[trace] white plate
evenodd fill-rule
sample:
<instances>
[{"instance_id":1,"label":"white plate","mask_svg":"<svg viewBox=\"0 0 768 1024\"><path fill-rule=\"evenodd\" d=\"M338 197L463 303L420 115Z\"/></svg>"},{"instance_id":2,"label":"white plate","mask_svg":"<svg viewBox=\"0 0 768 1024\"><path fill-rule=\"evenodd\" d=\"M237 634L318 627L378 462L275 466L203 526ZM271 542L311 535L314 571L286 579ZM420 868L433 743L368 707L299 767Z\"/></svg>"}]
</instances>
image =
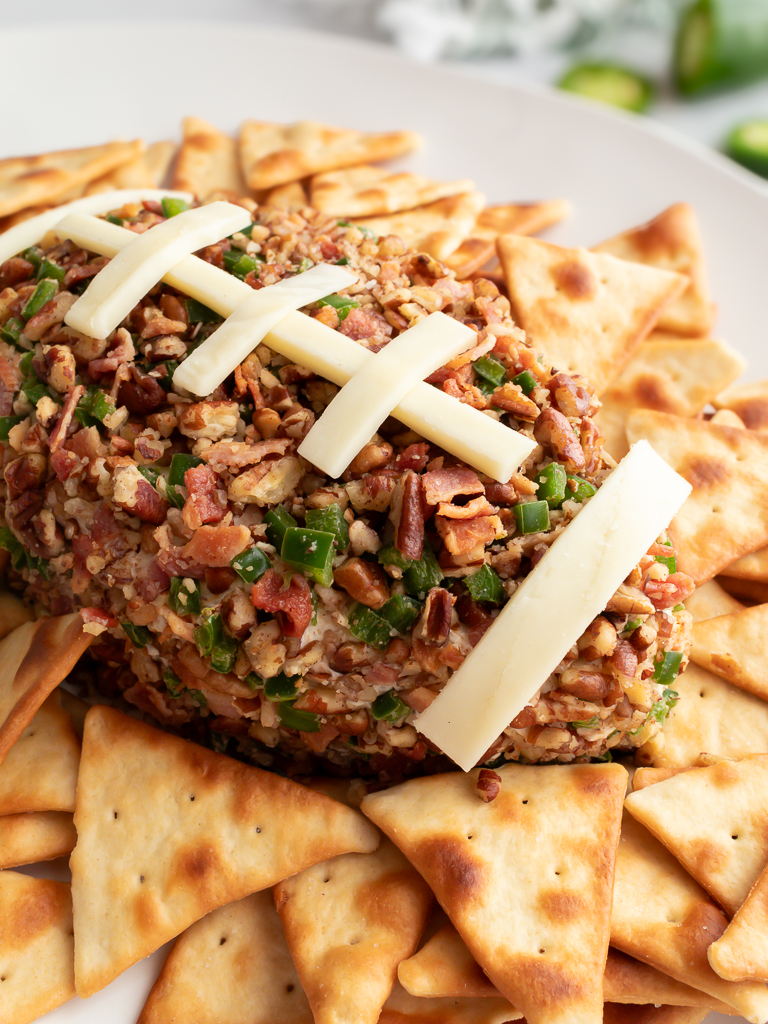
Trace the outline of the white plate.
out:
<instances>
[{"instance_id":1,"label":"white plate","mask_svg":"<svg viewBox=\"0 0 768 1024\"><path fill-rule=\"evenodd\" d=\"M179 138L179 119L191 113L231 132L247 117L283 122L306 118L370 130L413 128L425 137L425 149L403 161L410 169L443 178L471 177L493 202L567 197L574 205L574 215L549 236L555 241L588 246L654 215L676 200L693 203L701 222L714 296L721 309L717 332L748 356L751 377L768 375L768 347L765 343L765 297L768 292L768 194L756 180L722 158L645 120L626 117L547 91L497 85L453 71L417 66L372 45L322 36L237 26L154 24L92 28L5 31L0 76L4 106L1 157L97 143L116 137ZM162 958L156 953L86 1003L76 1000L43 1018L57 1024L133 1024ZM725 1024L736 1019L712 1014L707 1024Z\"/></svg>"}]
</instances>

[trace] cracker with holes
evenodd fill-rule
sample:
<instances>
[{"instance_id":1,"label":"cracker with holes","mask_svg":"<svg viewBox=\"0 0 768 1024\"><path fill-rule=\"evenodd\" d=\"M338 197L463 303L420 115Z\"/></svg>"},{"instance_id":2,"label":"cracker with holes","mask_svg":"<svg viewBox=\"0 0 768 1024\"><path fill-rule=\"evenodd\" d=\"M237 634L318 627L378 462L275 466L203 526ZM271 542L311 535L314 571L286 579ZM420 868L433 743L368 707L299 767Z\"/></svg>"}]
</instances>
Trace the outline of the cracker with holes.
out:
<instances>
[{"instance_id":1,"label":"cracker with holes","mask_svg":"<svg viewBox=\"0 0 768 1024\"><path fill-rule=\"evenodd\" d=\"M391 214L411 209L452 196L474 191L474 183L466 179L448 182L438 181L408 172L393 172L377 166L363 165L356 167L315 175L310 182L310 200L313 207L331 215L346 217L359 217Z\"/></svg>"},{"instance_id":2,"label":"cracker with holes","mask_svg":"<svg viewBox=\"0 0 768 1024\"><path fill-rule=\"evenodd\" d=\"M744 606L727 592L716 580L711 580L696 589L692 595L684 601L686 610L690 612L694 623L740 610Z\"/></svg>"},{"instance_id":3,"label":"cracker with holes","mask_svg":"<svg viewBox=\"0 0 768 1024\"><path fill-rule=\"evenodd\" d=\"M759 431L768 431L768 380L759 380L735 385L724 390L713 400L713 404L717 410L727 410L736 414L748 429Z\"/></svg>"},{"instance_id":4,"label":"cracker with holes","mask_svg":"<svg viewBox=\"0 0 768 1024\"><path fill-rule=\"evenodd\" d=\"M47 697L70 672L93 639L93 634L85 632L80 614L76 612L66 616L40 618L35 622L26 622L0 641L0 764Z\"/></svg>"},{"instance_id":5,"label":"cracker with holes","mask_svg":"<svg viewBox=\"0 0 768 1024\"><path fill-rule=\"evenodd\" d=\"M0 876L0 983L1 989L0 1016L3 1021L15 1024L26 1024L75 997L73 966L72 908L69 885L62 882L35 878L14 871L1 871Z\"/></svg>"},{"instance_id":6,"label":"cracker with holes","mask_svg":"<svg viewBox=\"0 0 768 1024\"><path fill-rule=\"evenodd\" d=\"M756 551L742 557L722 569L721 575L731 578L764 583L768 582L768 547L762 547Z\"/></svg>"},{"instance_id":7,"label":"cracker with holes","mask_svg":"<svg viewBox=\"0 0 768 1024\"><path fill-rule=\"evenodd\" d=\"M559 369L574 369L588 377L599 393L605 390L656 323L661 313L685 288L688 279L676 273L618 259L610 255L560 247L540 240L516 235L502 235L497 242L498 253L504 274L514 317L549 363Z\"/></svg>"},{"instance_id":8,"label":"cracker with holes","mask_svg":"<svg viewBox=\"0 0 768 1024\"><path fill-rule=\"evenodd\" d=\"M433 898L428 886L393 843L384 839L377 850L369 854L349 854L317 864L277 884L273 893L295 965L313 1011L315 1024L342 1024L353 1020L361 1024L375 1024L395 982L398 962L412 955L422 933ZM374 972L370 966L373 961L378 965Z\"/></svg>"},{"instance_id":9,"label":"cracker with holes","mask_svg":"<svg viewBox=\"0 0 768 1024\"><path fill-rule=\"evenodd\" d=\"M100 989L127 968L215 908L272 885L314 863L345 852L371 852L378 844L378 833L358 812L297 784L164 733L105 706L95 706L86 717L75 816L79 839L71 860L76 935L76 973L78 993L84 997Z\"/></svg>"},{"instance_id":10,"label":"cracker with holes","mask_svg":"<svg viewBox=\"0 0 768 1024\"><path fill-rule=\"evenodd\" d=\"M250 120L242 125L239 138L240 152L244 177L249 187L255 190L264 189L303 178L309 175L397 157L418 148L421 140L415 133L407 131L384 132L364 132L351 129L338 128L307 120L286 125Z\"/></svg>"},{"instance_id":11,"label":"cracker with holes","mask_svg":"<svg viewBox=\"0 0 768 1024\"><path fill-rule=\"evenodd\" d=\"M677 203L665 210L650 222L624 232L593 247L593 251L611 254L623 259L678 272L686 276L690 282L682 294L662 313L658 323L659 329L686 336L702 337L711 330L715 313L707 282L704 252L697 220L693 209L688 203Z\"/></svg>"},{"instance_id":12,"label":"cracker with holes","mask_svg":"<svg viewBox=\"0 0 768 1024\"><path fill-rule=\"evenodd\" d=\"M399 846L428 883L479 964L498 989L533 1024L571 1020L599 1022L602 1018L602 976L607 952L613 866L627 774L620 765L536 766L509 765L499 768L501 792L488 804L477 794L478 771L420 778L366 797L360 807Z\"/></svg>"},{"instance_id":13,"label":"cracker with holes","mask_svg":"<svg viewBox=\"0 0 768 1024\"><path fill-rule=\"evenodd\" d=\"M236 141L200 118L188 117L183 120L183 138L172 174L172 188L189 191L202 198L214 192L228 194L236 197L248 195L248 189L242 174Z\"/></svg>"},{"instance_id":14,"label":"cracker with holes","mask_svg":"<svg viewBox=\"0 0 768 1024\"><path fill-rule=\"evenodd\" d=\"M765 658L765 646L768 641L768 604L760 604L705 620L694 625L692 633L691 659L705 669L720 676L729 682L764 699L768 699L768 671Z\"/></svg>"},{"instance_id":15,"label":"cracker with holes","mask_svg":"<svg viewBox=\"0 0 768 1024\"><path fill-rule=\"evenodd\" d=\"M623 821L617 857L611 927L611 943L628 954L651 964L679 981L694 987L727 1004L754 1024L760 1024L768 1015L768 987L753 983L734 983L723 980L712 970L707 959L707 947L725 931L729 920L665 847L627 813Z\"/></svg>"},{"instance_id":16,"label":"cracker with holes","mask_svg":"<svg viewBox=\"0 0 768 1024\"><path fill-rule=\"evenodd\" d=\"M137 1024L167 1024L172 1021L194 1020L197 1024L313 1024L313 1017L291 958L270 890L263 890L215 910L188 928L176 941L151 991Z\"/></svg>"},{"instance_id":17,"label":"cracker with holes","mask_svg":"<svg viewBox=\"0 0 768 1024\"><path fill-rule=\"evenodd\" d=\"M460 195L449 197L403 213L379 217L357 218L354 223L378 236L396 235L402 240L406 248L421 252L425 252L439 260L445 260L470 235L475 221L485 202L484 196L477 192L468 192Z\"/></svg>"},{"instance_id":18,"label":"cracker with holes","mask_svg":"<svg viewBox=\"0 0 768 1024\"><path fill-rule=\"evenodd\" d=\"M627 419L627 435L631 444L644 437L657 452L692 485L692 493L673 520L669 532L678 554L678 567L698 584L709 579L736 559L768 544L768 435L675 416L649 410L634 410Z\"/></svg>"},{"instance_id":19,"label":"cracker with holes","mask_svg":"<svg viewBox=\"0 0 768 1024\"><path fill-rule=\"evenodd\" d=\"M732 917L742 903L768 860L768 836L765 825L768 815L768 754L755 754L738 761L724 760L712 766L691 769L630 794L626 801L626 808L667 847L686 869Z\"/></svg>"}]
</instances>

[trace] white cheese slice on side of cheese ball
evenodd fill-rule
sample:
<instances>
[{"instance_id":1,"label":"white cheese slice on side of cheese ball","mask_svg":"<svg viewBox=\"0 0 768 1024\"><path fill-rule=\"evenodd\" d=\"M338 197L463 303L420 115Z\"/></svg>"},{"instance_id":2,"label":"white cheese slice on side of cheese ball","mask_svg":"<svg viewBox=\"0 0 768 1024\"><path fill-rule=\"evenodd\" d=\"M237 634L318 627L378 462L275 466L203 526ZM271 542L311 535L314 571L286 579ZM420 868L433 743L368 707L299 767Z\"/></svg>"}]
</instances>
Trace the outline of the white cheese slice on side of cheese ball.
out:
<instances>
[{"instance_id":1,"label":"white cheese slice on side of cheese ball","mask_svg":"<svg viewBox=\"0 0 768 1024\"><path fill-rule=\"evenodd\" d=\"M467 772L474 767L518 713L527 705L589 624L603 610L613 594L654 541L663 532L692 489L645 441L638 441L562 533L501 611L498 617L434 701L414 722L417 729Z\"/></svg>"},{"instance_id":2,"label":"white cheese slice on side of cheese ball","mask_svg":"<svg viewBox=\"0 0 768 1024\"><path fill-rule=\"evenodd\" d=\"M300 455L332 477L339 478L358 453L369 441L392 411L413 388L441 366L473 345L478 335L470 327L439 312L433 312L418 323L399 334L353 375L331 402L310 430L298 449Z\"/></svg>"},{"instance_id":3,"label":"white cheese slice on side of cheese ball","mask_svg":"<svg viewBox=\"0 0 768 1024\"><path fill-rule=\"evenodd\" d=\"M185 211L134 237L92 280L87 290L68 311L64 318L67 325L91 337L102 340L112 332L151 288L158 283L171 268L192 253L248 226L251 222L250 214L243 208L227 202L216 202ZM67 232L66 220L82 215L74 214L65 219L58 228L63 234Z\"/></svg>"},{"instance_id":4,"label":"white cheese slice on side of cheese ball","mask_svg":"<svg viewBox=\"0 0 768 1024\"><path fill-rule=\"evenodd\" d=\"M422 381L406 395L392 413L407 426L468 464L500 482L507 482L535 447L535 441L527 435L510 428L488 415ZM290 312L263 338L252 337L253 348L261 341L278 353L341 386L375 355L353 340L301 312ZM186 295L204 304L226 318L254 293L248 284L191 254L164 275L163 280ZM94 217L71 217L55 228L56 233L90 250L112 258L136 237L129 230Z\"/></svg>"}]
</instances>

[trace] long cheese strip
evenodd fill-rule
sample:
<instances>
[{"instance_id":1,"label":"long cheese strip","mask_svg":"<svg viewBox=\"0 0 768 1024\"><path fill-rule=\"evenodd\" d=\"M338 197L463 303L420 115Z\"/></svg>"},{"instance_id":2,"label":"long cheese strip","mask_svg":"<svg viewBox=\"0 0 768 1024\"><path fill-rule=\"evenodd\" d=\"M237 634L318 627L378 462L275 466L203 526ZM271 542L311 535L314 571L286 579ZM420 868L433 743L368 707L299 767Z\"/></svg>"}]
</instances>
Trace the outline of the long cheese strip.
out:
<instances>
[{"instance_id":1,"label":"long cheese strip","mask_svg":"<svg viewBox=\"0 0 768 1024\"><path fill-rule=\"evenodd\" d=\"M193 196L186 192L149 188L143 189L124 189L94 194L74 200L69 203L47 210L10 228L0 236L0 263L36 244L67 215L77 213L87 215L96 215L119 209L127 203L140 203L145 200L159 201L165 198L179 198L191 203Z\"/></svg>"},{"instance_id":2,"label":"long cheese strip","mask_svg":"<svg viewBox=\"0 0 768 1024\"><path fill-rule=\"evenodd\" d=\"M392 340L376 356L365 363L334 398L297 449L300 455L332 477L338 478L392 411L411 390L433 372L473 344L477 336L472 329L440 312L433 313Z\"/></svg>"},{"instance_id":3,"label":"long cheese strip","mask_svg":"<svg viewBox=\"0 0 768 1024\"><path fill-rule=\"evenodd\" d=\"M173 384L201 397L210 394L248 355L273 327L289 313L357 282L357 277L342 266L319 264L305 272L256 291L249 288L250 294L223 323L174 371Z\"/></svg>"},{"instance_id":4,"label":"long cheese strip","mask_svg":"<svg viewBox=\"0 0 768 1024\"><path fill-rule=\"evenodd\" d=\"M215 202L207 205L180 213L140 235L134 235L133 240L96 275L85 292L65 314L65 324L95 339L105 339L150 289L162 279L165 273L187 256L204 246L209 245L251 224L250 214L243 208L227 202ZM67 234L67 224L82 218L82 214L71 214L59 224L58 231Z\"/></svg>"},{"instance_id":5,"label":"long cheese strip","mask_svg":"<svg viewBox=\"0 0 768 1024\"><path fill-rule=\"evenodd\" d=\"M645 441L638 442L559 537L502 610L498 618L430 706L416 719L416 728L466 771L475 766L514 717L526 706L596 615L600 613L634 566L668 524L692 489Z\"/></svg>"},{"instance_id":6,"label":"long cheese strip","mask_svg":"<svg viewBox=\"0 0 768 1024\"><path fill-rule=\"evenodd\" d=\"M415 387L393 411L393 415L412 429L470 465L498 481L506 483L535 447L534 440L423 382ZM302 313L294 312L287 315L263 340L266 345L296 363L341 386L374 355L351 339ZM167 283L226 317L252 294L252 289L241 280L194 256L188 256L163 277ZM69 225L67 236L80 245L106 256L113 256L135 237L129 230L95 218L83 218L76 228Z\"/></svg>"}]
</instances>

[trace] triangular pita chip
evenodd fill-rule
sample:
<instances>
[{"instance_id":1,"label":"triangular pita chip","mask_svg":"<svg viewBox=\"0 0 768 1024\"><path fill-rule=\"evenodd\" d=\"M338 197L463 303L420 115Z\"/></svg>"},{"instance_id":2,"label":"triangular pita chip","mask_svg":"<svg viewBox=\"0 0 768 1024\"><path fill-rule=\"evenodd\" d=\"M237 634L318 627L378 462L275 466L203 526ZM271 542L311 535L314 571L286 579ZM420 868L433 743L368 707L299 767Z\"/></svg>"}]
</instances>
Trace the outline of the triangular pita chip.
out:
<instances>
[{"instance_id":1,"label":"triangular pita chip","mask_svg":"<svg viewBox=\"0 0 768 1024\"><path fill-rule=\"evenodd\" d=\"M632 409L646 408L688 417L695 416L724 386L737 378L745 369L745 362L739 354L723 341L684 338L656 335L655 339L644 342L631 357L618 377L601 397L602 407L597 414L596 421L605 440L605 448L617 461L629 451L625 427L626 418Z\"/></svg>"},{"instance_id":2,"label":"triangular pita chip","mask_svg":"<svg viewBox=\"0 0 768 1024\"><path fill-rule=\"evenodd\" d=\"M144 162L156 187L162 187L166 180L170 168L177 150L177 144L169 140L157 142L149 145L144 155Z\"/></svg>"},{"instance_id":3,"label":"triangular pita chip","mask_svg":"<svg viewBox=\"0 0 768 1024\"><path fill-rule=\"evenodd\" d=\"M609 255L559 247L543 241L515 235L503 235L496 244L505 276L513 315L532 343L553 367L574 370L590 378L599 394L609 385L655 324L661 312L685 287L686 279L680 275L639 264L632 264Z\"/></svg>"},{"instance_id":4,"label":"triangular pita chip","mask_svg":"<svg viewBox=\"0 0 768 1024\"><path fill-rule=\"evenodd\" d=\"M359 218L352 222L366 228L379 237L394 234L401 238L406 248L425 252L440 260L446 259L470 235L477 216L484 205L484 196L477 192L469 192L434 202L407 212L381 217Z\"/></svg>"},{"instance_id":5,"label":"triangular pita chip","mask_svg":"<svg viewBox=\"0 0 768 1024\"><path fill-rule=\"evenodd\" d=\"M650 222L622 233L593 247L593 251L607 253L629 261L642 263L683 274L689 279L688 287L677 300L664 311L659 320L658 328L682 335L700 337L706 335L711 329L715 312L708 289L703 247L694 209L686 203L677 203L665 210Z\"/></svg>"},{"instance_id":6,"label":"triangular pita chip","mask_svg":"<svg viewBox=\"0 0 768 1024\"><path fill-rule=\"evenodd\" d=\"M626 808L667 847L686 869L732 917L742 903L768 860L768 840L764 823L768 818L768 754L755 754L737 762L724 760L710 767L695 768L631 794L626 799Z\"/></svg>"},{"instance_id":7,"label":"triangular pita chip","mask_svg":"<svg viewBox=\"0 0 768 1024\"><path fill-rule=\"evenodd\" d=\"M449 182L438 181L408 172L393 172L381 167L364 165L317 175L310 180L311 205L327 214L343 217L358 217L384 215L412 209L447 197L474 191L474 182L465 179Z\"/></svg>"},{"instance_id":8,"label":"triangular pita chip","mask_svg":"<svg viewBox=\"0 0 768 1024\"><path fill-rule=\"evenodd\" d=\"M118 189L139 188L155 188L155 181L145 161L145 153L141 153L133 159L122 164L106 174L89 183L83 193L89 195Z\"/></svg>"},{"instance_id":9,"label":"triangular pita chip","mask_svg":"<svg viewBox=\"0 0 768 1024\"><path fill-rule=\"evenodd\" d=\"M737 414L748 429L758 431L768 431L768 380L762 380L735 385L723 391L713 401L714 408L729 410Z\"/></svg>"},{"instance_id":10,"label":"triangular pita chip","mask_svg":"<svg viewBox=\"0 0 768 1024\"><path fill-rule=\"evenodd\" d=\"M79 995L89 995L214 908L270 885L316 862L344 852L370 852L379 844L376 830L356 811L271 773L238 762L158 730L103 705L93 707L86 718L75 814L78 842L71 859L76 937L76 976Z\"/></svg>"},{"instance_id":11,"label":"triangular pita chip","mask_svg":"<svg viewBox=\"0 0 768 1024\"><path fill-rule=\"evenodd\" d=\"M716 580L711 580L696 588L691 596L684 602L686 610L690 612L694 623L740 610L744 606L722 588Z\"/></svg>"},{"instance_id":12,"label":"triangular pita chip","mask_svg":"<svg viewBox=\"0 0 768 1024\"><path fill-rule=\"evenodd\" d=\"M274 206L291 210L300 209L310 205L306 191L300 180L275 187L265 192L260 199L262 205Z\"/></svg>"},{"instance_id":13,"label":"triangular pita chip","mask_svg":"<svg viewBox=\"0 0 768 1024\"><path fill-rule=\"evenodd\" d=\"M0 868L16 867L50 860L70 854L74 848L77 837L71 813L55 811L34 812L0 815Z\"/></svg>"},{"instance_id":14,"label":"triangular pita chip","mask_svg":"<svg viewBox=\"0 0 768 1024\"><path fill-rule=\"evenodd\" d=\"M687 767L696 763L702 752L723 757L739 758L768 750L768 703L731 685L694 664L690 664L684 673L677 677L674 686L679 695L679 701L671 710L661 733L643 745L638 752L638 762L663 767Z\"/></svg>"},{"instance_id":15,"label":"triangular pita chip","mask_svg":"<svg viewBox=\"0 0 768 1024\"><path fill-rule=\"evenodd\" d=\"M768 869L764 868L742 905L723 934L708 950L709 963L721 977L735 981L753 980L768 981Z\"/></svg>"},{"instance_id":16,"label":"triangular pita chip","mask_svg":"<svg viewBox=\"0 0 768 1024\"><path fill-rule=\"evenodd\" d=\"M242 174L237 145L234 139L203 120L193 117L186 117L183 123L183 140L179 149L172 177L172 188L190 191L202 198L213 192L229 193L234 197L248 196L248 189Z\"/></svg>"},{"instance_id":17,"label":"triangular pita chip","mask_svg":"<svg viewBox=\"0 0 768 1024\"><path fill-rule=\"evenodd\" d=\"M412 955L422 933L433 898L428 886L396 847L385 838L372 854L345 854L307 869L275 886L274 897L298 974L313 1011L315 1024L346 1024L349 1020L362 1024L375 1024L395 982L398 962Z\"/></svg>"},{"instance_id":18,"label":"triangular pita chip","mask_svg":"<svg viewBox=\"0 0 768 1024\"><path fill-rule=\"evenodd\" d=\"M768 640L768 604L761 604L697 623L693 626L692 637L691 659L697 664L738 687L768 700L768 667L765 656L766 644Z\"/></svg>"},{"instance_id":19,"label":"triangular pita chip","mask_svg":"<svg viewBox=\"0 0 768 1024\"><path fill-rule=\"evenodd\" d=\"M192 1020L197 1024L313 1024L312 1014L296 973L269 890L265 890L215 910L186 930L176 941L155 983L139 1018L138 1024L169 1024Z\"/></svg>"},{"instance_id":20,"label":"triangular pita chip","mask_svg":"<svg viewBox=\"0 0 768 1024\"><path fill-rule=\"evenodd\" d=\"M768 582L721 575L717 579L721 586L733 597L745 605L761 604L768 603Z\"/></svg>"},{"instance_id":21,"label":"triangular pita chip","mask_svg":"<svg viewBox=\"0 0 768 1024\"><path fill-rule=\"evenodd\" d=\"M710 417L710 422L714 424L740 428L741 429L747 429L746 425L742 419L734 412L728 409L719 409Z\"/></svg>"},{"instance_id":22,"label":"triangular pita chip","mask_svg":"<svg viewBox=\"0 0 768 1024\"><path fill-rule=\"evenodd\" d=\"M0 876L0 976L2 980L2 998L0 1014L3 1020L15 1024L26 1024L61 1005L75 996L73 965L72 910L69 885L63 882L35 878L14 871L1 871Z\"/></svg>"},{"instance_id":23,"label":"triangular pita chip","mask_svg":"<svg viewBox=\"0 0 768 1024\"><path fill-rule=\"evenodd\" d=\"M106 174L117 166L133 159L143 151L144 144L138 140L131 142L113 142L102 145L80 149L52 152L29 157L16 157L0 160L0 216L4 216L34 205L56 202L67 192Z\"/></svg>"},{"instance_id":24,"label":"triangular pita chip","mask_svg":"<svg viewBox=\"0 0 768 1024\"><path fill-rule=\"evenodd\" d=\"M6 636L16 628L26 622L32 621L34 617L31 611L20 599L17 595L6 591L0 591L0 639Z\"/></svg>"},{"instance_id":25,"label":"triangular pita chip","mask_svg":"<svg viewBox=\"0 0 768 1024\"><path fill-rule=\"evenodd\" d=\"M58 695L55 690L43 704L23 731L0 765L0 815L33 811L74 811L80 746L69 715L60 706Z\"/></svg>"},{"instance_id":26,"label":"triangular pita chip","mask_svg":"<svg viewBox=\"0 0 768 1024\"><path fill-rule=\"evenodd\" d=\"M627 419L627 433L630 443L645 438L665 460L692 485L692 492L670 526L669 532L678 556L678 568L692 577L697 584L709 579L736 559L768 543L768 436L754 432L714 425L702 420L691 420L649 410L635 410Z\"/></svg>"},{"instance_id":27,"label":"triangular pita chip","mask_svg":"<svg viewBox=\"0 0 768 1024\"><path fill-rule=\"evenodd\" d=\"M421 139L414 133L407 131L372 133L332 127L313 121L302 121L287 125L250 120L242 124L239 142L244 176L250 188L258 190L300 179L312 174L397 157L418 148Z\"/></svg>"},{"instance_id":28,"label":"triangular pita chip","mask_svg":"<svg viewBox=\"0 0 768 1024\"><path fill-rule=\"evenodd\" d=\"M93 639L93 635L85 632L79 612L65 616L47 617L21 625L0 642L0 763L49 694L68 674Z\"/></svg>"},{"instance_id":29,"label":"triangular pita chip","mask_svg":"<svg viewBox=\"0 0 768 1024\"><path fill-rule=\"evenodd\" d=\"M707 947L725 931L728 919L670 853L641 825L626 813L617 856L610 942L630 955L647 962L680 981L703 991L732 1007L754 1024L762 1024L768 1015L768 988L754 983L734 983L725 981L715 974L707 959Z\"/></svg>"},{"instance_id":30,"label":"triangular pita chip","mask_svg":"<svg viewBox=\"0 0 768 1024\"><path fill-rule=\"evenodd\" d=\"M708 1014L708 1010L703 1010L699 1007L687 1007L663 1005L659 1006L649 1005L639 1007L622 1004L606 1003L604 1011L604 1024L700 1024Z\"/></svg>"},{"instance_id":31,"label":"triangular pita chip","mask_svg":"<svg viewBox=\"0 0 768 1024\"><path fill-rule=\"evenodd\" d=\"M524 1013L530 1023L602 1020L602 975L607 952L612 866L627 775L620 765L534 766L500 766L501 790L492 802L484 803L476 793L477 771L420 778L366 797L360 805L419 869L472 953L499 991Z\"/></svg>"},{"instance_id":32,"label":"triangular pita chip","mask_svg":"<svg viewBox=\"0 0 768 1024\"><path fill-rule=\"evenodd\" d=\"M414 997L405 991L401 985L396 984L382 1011L378 1024L452 1024L500 1024L521 1019L521 1014L512 1007L506 999L498 998L426 998Z\"/></svg>"},{"instance_id":33,"label":"triangular pita chip","mask_svg":"<svg viewBox=\"0 0 768 1024\"><path fill-rule=\"evenodd\" d=\"M768 581L768 547L762 547L756 551L742 557L721 570L721 575L739 579L752 580L764 583Z\"/></svg>"}]
</instances>

